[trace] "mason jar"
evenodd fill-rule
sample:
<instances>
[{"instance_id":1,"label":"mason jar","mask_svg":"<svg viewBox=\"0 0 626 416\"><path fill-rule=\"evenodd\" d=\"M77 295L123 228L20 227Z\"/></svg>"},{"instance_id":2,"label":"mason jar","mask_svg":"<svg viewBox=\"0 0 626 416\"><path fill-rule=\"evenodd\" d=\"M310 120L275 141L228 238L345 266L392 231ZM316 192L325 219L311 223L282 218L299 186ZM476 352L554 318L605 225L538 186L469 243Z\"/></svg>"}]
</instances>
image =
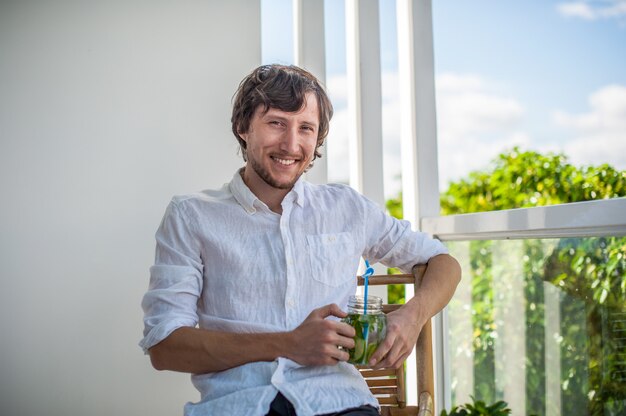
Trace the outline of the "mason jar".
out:
<instances>
[{"instance_id":1,"label":"mason jar","mask_svg":"<svg viewBox=\"0 0 626 416\"><path fill-rule=\"evenodd\" d=\"M386 335L386 317L382 310L382 299L377 296L368 296L367 311L365 311L365 300L364 296L355 296L350 297L348 303L347 317L342 320L350 325L354 328L356 333L354 338L355 346L351 349L347 349L350 357L348 362L357 365L367 365L371 357L379 345L384 339Z\"/></svg>"}]
</instances>

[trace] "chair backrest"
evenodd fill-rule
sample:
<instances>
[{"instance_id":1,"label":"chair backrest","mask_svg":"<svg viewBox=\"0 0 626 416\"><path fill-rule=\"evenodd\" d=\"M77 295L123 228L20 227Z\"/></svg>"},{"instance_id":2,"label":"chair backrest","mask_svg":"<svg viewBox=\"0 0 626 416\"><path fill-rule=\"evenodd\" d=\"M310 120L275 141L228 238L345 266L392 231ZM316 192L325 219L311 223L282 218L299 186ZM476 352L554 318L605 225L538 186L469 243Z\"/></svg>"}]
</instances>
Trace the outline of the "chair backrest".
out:
<instances>
[{"instance_id":1,"label":"chair backrest","mask_svg":"<svg viewBox=\"0 0 626 416\"><path fill-rule=\"evenodd\" d=\"M434 388L432 342L432 331L430 319L422 329L416 345L418 406L406 406L405 370L403 365L398 369L387 369L373 370L366 367L358 366L359 370L381 406L381 415L386 416L407 416L411 415L424 416L434 416ZM403 274L375 275L368 278L368 285L386 285L395 284L414 285L415 291L419 290L424 273L427 265L418 265L413 268L413 274ZM402 305L386 305L382 306L385 314L397 309ZM364 282L362 276L358 276L358 285L362 286Z\"/></svg>"}]
</instances>

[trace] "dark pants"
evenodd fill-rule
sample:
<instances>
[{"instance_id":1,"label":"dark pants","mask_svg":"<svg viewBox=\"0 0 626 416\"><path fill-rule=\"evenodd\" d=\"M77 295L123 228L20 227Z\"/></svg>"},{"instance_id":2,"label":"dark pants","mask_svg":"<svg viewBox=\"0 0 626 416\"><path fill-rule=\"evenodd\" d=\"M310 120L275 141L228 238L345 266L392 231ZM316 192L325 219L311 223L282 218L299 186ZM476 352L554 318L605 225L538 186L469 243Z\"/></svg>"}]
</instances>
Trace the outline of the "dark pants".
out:
<instances>
[{"instance_id":1,"label":"dark pants","mask_svg":"<svg viewBox=\"0 0 626 416\"><path fill-rule=\"evenodd\" d=\"M297 416L294 408L292 404L279 392L271 404L269 413L265 416ZM321 415L319 416L380 416L379 412L375 408L368 405L365 405L357 408L347 409L336 413Z\"/></svg>"}]
</instances>

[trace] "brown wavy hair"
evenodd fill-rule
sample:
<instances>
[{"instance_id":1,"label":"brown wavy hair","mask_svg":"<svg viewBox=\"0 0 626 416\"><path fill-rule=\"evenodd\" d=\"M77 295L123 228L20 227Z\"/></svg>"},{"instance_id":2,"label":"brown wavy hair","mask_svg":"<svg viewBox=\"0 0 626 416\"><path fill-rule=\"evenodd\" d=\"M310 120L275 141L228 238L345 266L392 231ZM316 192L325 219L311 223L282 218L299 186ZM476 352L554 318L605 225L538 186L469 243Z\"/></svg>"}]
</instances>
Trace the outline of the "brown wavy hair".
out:
<instances>
[{"instance_id":1,"label":"brown wavy hair","mask_svg":"<svg viewBox=\"0 0 626 416\"><path fill-rule=\"evenodd\" d=\"M300 110L304 106L307 93L313 93L317 99L319 114L319 125L317 141L313 159L314 160L322 155L318 150L324 143L329 131L329 124L333 114L333 107L324 89L318 79L309 72L299 67L273 64L258 67L242 80L234 96L231 120L232 130L239 143L244 161L247 161L246 143L239 134L248 132L252 118L258 106L263 106L263 113L272 108L287 112L294 112Z\"/></svg>"}]
</instances>

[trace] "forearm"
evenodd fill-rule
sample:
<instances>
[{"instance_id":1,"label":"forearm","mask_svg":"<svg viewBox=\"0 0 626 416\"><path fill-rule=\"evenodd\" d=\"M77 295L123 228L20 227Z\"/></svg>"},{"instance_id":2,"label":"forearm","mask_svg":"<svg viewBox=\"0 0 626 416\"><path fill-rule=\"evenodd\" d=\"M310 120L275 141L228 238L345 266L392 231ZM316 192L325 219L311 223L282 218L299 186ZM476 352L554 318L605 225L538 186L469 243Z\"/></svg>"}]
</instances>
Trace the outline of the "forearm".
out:
<instances>
[{"instance_id":1,"label":"forearm","mask_svg":"<svg viewBox=\"0 0 626 416\"><path fill-rule=\"evenodd\" d=\"M454 258L448 255L439 255L430 259L424 276L416 291L415 295L399 309L387 315L387 335L384 342L380 345L370 360L370 365L374 368L399 368L415 345L424 324L447 304L453 295L460 278L460 267Z\"/></svg>"},{"instance_id":2,"label":"forearm","mask_svg":"<svg viewBox=\"0 0 626 416\"><path fill-rule=\"evenodd\" d=\"M313 310L303 322L292 331L271 333L231 333L187 327L179 328L158 344L149 349L152 365L159 370L168 370L200 374L225 370L252 362L273 361L280 357L288 358L302 365L335 365L340 361L345 361L349 358L348 353L339 348L354 348L354 329L346 323L325 319L330 316L342 318L347 315L335 304L329 304Z\"/></svg>"},{"instance_id":3,"label":"forearm","mask_svg":"<svg viewBox=\"0 0 626 416\"><path fill-rule=\"evenodd\" d=\"M184 327L176 330L160 343L149 349L152 365L159 370L168 370L198 374L221 371L255 361L273 361L280 356L288 356L288 347L292 341L289 333L270 333L248 334L213 331L188 327Z\"/></svg>"},{"instance_id":4,"label":"forearm","mask_svg":"<svg viewBox=\"0 0 626 416\"><path fill-rule=\"evenodd\" d=\"M408 301L406 306L414 312L420 319L422 324L443 309L448 303L454 294L461 277L461 268L457 261L451 256L446 254L442 254L434 257L429 260L423 279L413 298Z\"/></svg>"}]
</instances>

